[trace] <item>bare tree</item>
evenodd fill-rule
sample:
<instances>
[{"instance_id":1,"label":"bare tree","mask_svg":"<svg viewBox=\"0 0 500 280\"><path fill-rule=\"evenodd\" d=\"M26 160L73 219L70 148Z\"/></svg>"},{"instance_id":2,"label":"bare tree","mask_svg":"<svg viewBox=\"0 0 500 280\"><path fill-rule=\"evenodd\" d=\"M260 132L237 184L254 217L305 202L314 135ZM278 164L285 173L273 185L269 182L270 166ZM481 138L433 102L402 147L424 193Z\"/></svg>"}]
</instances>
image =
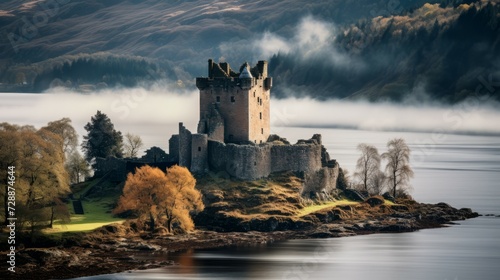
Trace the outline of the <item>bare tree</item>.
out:
<instances>
[{"instance_id":1,"label":"bare tree","mask_svg":"<svg viewBox=\"0 0 500 280\"><path fill-rule=\"evenodd\" d=\"M125 156L128 157L137 157L138 152L144 145L140 136L129 133L126 133L125 138Z\"/></svg>"},{"instance_id":2,"label":"bare tree","mask_svg":"<svg viewBox=\"0 0 500 280\"><path fill-rule=\"evenodd\" d=\"M376 174L374 174L370 190L371 193L375 195L378 195L383 193L385 184L386 182L386 178L385 173L379 170Z\"/></svg>"},{"instance_id":3,"label":"bare tree","mask_svg":"<svg viewBox=\"0 0 500 280\"><path fill-rule=\"evenodd\" d=\"M87 162L83 157L78 151L73 151L75 152L71 153L66 163L66 170L67 170L70 177L70 182L73 183L80 183L81 179L85 180L86 177L90 176L90 168Z\"/></svg>"},{"instance_id":4,"label":"bare tree","mask_svg":"<svg viewBox=\"0 0 500 280\"><path fill-rule=\"evenodd\" d=\"M387 144L388 150L386 153L382 154L382 158L387 160L388 162L385 170L389 185L391 190L394 197L396 197L398 188L402 191L410 189L409 180L413 177L414 173L409 163L410 153L410 149L402 138L396 138L391 140Z\"/></svg>"},{"instance_id":5,"label":"bare tree","mask_svg":"<svg viewBox=\"0 0 500 280\"><path fill-rule=\"evenodd\" d=\"M358 159L355 172L354 177L360 181L362 189L367 192L371 193L370 190L374 187L376 176L378 176L380 172L380 165L381 159L377 149L373 146L362 143L358 145L357 149L361 152L361 157Z\"/></svg>"}]
</instances>

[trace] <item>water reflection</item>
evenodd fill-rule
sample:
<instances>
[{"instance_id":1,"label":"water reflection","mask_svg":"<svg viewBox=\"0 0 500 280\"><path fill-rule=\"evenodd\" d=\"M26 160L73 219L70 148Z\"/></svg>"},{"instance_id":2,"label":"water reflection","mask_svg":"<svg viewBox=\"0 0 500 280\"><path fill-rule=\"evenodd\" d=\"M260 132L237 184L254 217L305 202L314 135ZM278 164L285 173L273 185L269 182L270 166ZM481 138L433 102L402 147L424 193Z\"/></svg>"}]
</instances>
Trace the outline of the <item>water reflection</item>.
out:
<instances>
[{"instance_id":1,"label":"water reflection","mask_svg":"<svg viewBox=\"0 0 500 280\"><path fill-rule=\"evenodd\" d=\"M151 270L93 277L84 279L255 279L263 280L272 279L359 279L384 280L388 279L425 280L429 279L446 280L472 279L497 280L500 270L500 218L483 217L461 222L459 226L398 234L382 234L332 239L294 240L272 244L268 246L239 247L205 250L194 250L156 257L176 261L179 265ZM469 207L483 214L490 213L500 215L500 189L497 184L500 180L500 137L449 135L445 143L436 146L415 169L414 196L418 201L431 202L445 201L458 208ZM416 133L380 132L328 129L286 128L285 134L290 140L319 132L323 134L324 143L334 159L352 171L358 155L356 145L360 142L374 144L382 152L388 139L401 136L411 144L427 138L427 133Z\"/></svg>"},{"instance_id":2,"label":"water reflection","mask_svg":"<svg viewBox=\"0 0 500 280\"><path fill-rule=\"evenodd\" d=\"M180 265L150 270L86 278L81 279L214 279L337 279L371 279L375 280L398 279L420 280L437 279L476 279L489 280L497 279L500 272L500 234L500 218L482 217L477 219L465 221L460 225L448 228L425 230L411 233L391 234L381 234L331 239L293 240L259 247L236 247L220 249L194 250L162 256L175 261Z\"/></svg>"}]
</instances>

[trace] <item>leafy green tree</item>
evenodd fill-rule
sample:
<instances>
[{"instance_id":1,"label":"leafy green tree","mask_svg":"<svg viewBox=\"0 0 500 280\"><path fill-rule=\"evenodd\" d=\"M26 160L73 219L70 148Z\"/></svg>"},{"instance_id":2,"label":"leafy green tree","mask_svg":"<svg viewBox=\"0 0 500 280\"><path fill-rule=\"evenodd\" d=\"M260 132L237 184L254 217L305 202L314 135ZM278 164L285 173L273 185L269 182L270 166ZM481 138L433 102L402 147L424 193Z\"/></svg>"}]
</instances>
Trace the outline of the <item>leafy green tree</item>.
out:
<instances>
[{"instance_id":1,"label":"leafy green tree","mask_svg":"<svg viewBox=\"0 0 500 280\"><path fill-rule=\"evenodd\" d=\"M123 157L123 138L122 133L114 129L114 125L106 114L101 113L101 111L97 111L95 116L91 117L91 121L84 126L88 134L83 137L82 147L85 153L86 160L91 163L98 157L105 158L109 156L114 156L119 158Z\"/></svg>"}]
</instances>

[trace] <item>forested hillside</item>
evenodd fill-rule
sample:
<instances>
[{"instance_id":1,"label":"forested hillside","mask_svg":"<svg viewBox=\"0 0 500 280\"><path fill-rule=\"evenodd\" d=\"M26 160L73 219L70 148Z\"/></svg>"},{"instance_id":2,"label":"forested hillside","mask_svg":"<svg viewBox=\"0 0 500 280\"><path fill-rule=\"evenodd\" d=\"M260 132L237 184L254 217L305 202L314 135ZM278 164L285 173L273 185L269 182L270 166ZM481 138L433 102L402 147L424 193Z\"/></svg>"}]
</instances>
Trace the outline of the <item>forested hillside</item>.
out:
<instances>
[{"instance_id":1,"label":"forested hillside","mask_svg":"<svg viewBox=\"0 0 500 280\"><path fill-rule=\"evenodd\" d=\"M309 96L315 98L367 98L371 100L396 100L434 101L454 103L472 95L479 84L489 80L488 93L499 96L491 84L499 74L499 0L483 1L444 0L440 1L397 1L341 0L312 2L303 0L285 1L161 1L157 0L135 1L114 0L110 1L83 0L67 1L46 0L21 2L11 0L0 3L0 91L32 90L39 93L57 85L80 90L84 84L96 89L107 87L146 85L158 80L168 80L194 88L194 77L206 75L206 59L224 60L236 65L246 61L269 60L271 73L275 79L273 94L278 97L295 96Z\"/></svg>"},{"instance_id":2,"label":"forested hillside","mask_svg":"<svg viewBox=\"0 0 500 280\"><path fill-rule=\"evenodd\" d=\"M311 55L305 61L303 53L293 51L288 53L274 55L271 60L271 72L275 74L275 84L281 96L311 94L318 98L359 98L399 100L410 98L419 100L428 99L454 103L474 94L477 87L487 81L498 81L500 77L500 25L500 11L498 3L484 2L480 4L462 5L447 7L427 4L420 8L401 16L379 17L368 20L363 20L342 29L328 47L337 51L337 63L328 58L329 54ZM483 88L479 94L493 94L498 99L500 95L498 90L487 91Z\"/></svg>"}]
</instances>

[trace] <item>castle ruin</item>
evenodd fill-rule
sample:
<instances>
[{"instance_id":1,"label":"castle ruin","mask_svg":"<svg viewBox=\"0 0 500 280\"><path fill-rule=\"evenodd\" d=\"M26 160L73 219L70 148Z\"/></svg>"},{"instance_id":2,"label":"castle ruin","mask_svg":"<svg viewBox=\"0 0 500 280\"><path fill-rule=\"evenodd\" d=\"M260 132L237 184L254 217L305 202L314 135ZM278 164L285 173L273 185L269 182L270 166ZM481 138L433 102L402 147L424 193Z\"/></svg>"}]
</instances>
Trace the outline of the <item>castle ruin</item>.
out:
<instances>
[{"instance_id":1,"label":"castle ruin","mask_svg":"<svg viewBox=\"0 0 500 280\"><path fill-rule=\"evenodd\" d=\"M169 139L169 158L180 165L188 168L194 173L218 172L223 171L233 177L243 180L253 180L266 177L275 172L291 171L304 173L305 184L303 192L320 193L328 193L335 189L339 168L335 160L331 160L328 153L322 144L321 135L316 134L310 140L299 140L294 146L278 136L270 134L270 92L272 85L272 78L268 76L268 65L266 61L259 61L253 68L245 62L236 73L227 62L215 63L211 58L208 62L208 77L197 77L196 85L200 91L200 118L196 133L192 133L180 122L179 133Z\"/></svg>"}]
</instances>

